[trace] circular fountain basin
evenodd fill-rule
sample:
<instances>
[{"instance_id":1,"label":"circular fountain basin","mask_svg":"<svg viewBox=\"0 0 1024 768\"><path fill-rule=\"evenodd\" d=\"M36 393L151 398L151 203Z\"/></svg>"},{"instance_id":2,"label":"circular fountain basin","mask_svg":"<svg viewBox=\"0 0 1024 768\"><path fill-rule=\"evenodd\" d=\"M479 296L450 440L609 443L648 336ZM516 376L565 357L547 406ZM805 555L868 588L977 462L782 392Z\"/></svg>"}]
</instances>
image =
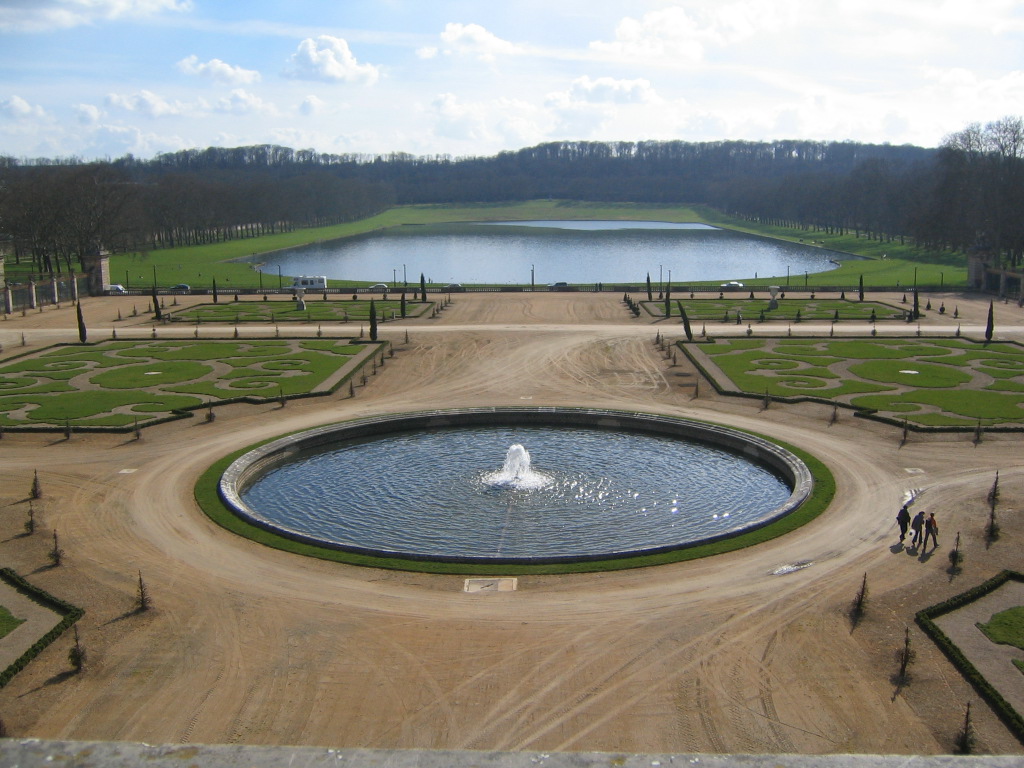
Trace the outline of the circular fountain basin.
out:
<instances>
[{"instance_id":1,"label":"circular fountain basin","mask_svg":"<svg viewBox=\"0 0 1024 768\"><path fill-rule=\"evenodd\" d=\"M492 563L545 563L608 559L674 550L733 536L764 526L796 509L812 493L811 473L795 455L766 439L716 425L673 418L605 410L497 408L431 412L373 418L315 429L265 444L241 456L221 475L220 497L236 514L257 526L298 541L334 549L408 559Z\"/></svg>"}]
</instances>

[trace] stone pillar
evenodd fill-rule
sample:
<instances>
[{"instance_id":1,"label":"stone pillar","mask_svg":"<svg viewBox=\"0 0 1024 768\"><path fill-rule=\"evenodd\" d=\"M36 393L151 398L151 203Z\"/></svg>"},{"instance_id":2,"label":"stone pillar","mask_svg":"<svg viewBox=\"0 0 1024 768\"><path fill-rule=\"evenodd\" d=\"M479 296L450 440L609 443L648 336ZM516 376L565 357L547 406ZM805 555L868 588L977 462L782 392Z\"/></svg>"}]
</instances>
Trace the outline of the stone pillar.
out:
<instances>
[{"instance_id":1,"label":"stone pillar","mask_svg":"<svg viewBox=\"0 0 1024 768\"><path fill-rule=\"evenodd\" d=\"M89 295L103 295L109 291L111 284L109 262L109 257L101 254L96 254L83 261L86 273L86 289Z\"/></svg>"},{"instance_id":2,"label":"stone pillar","mask_svg":"<svg viewBox=\"0 0 1024 768\"><path fill-rule=\"evenodd\" d=\"M4 290L4 312L7 314L12 314L13 310L13 298L11 289L5 285Z\"/></svg>"},{"instance_id":3,"label":"stone pillar","mask_svg":"<svg viewBox=\"0 0 1024 768\"><path fill-rule=\"evenodd\" d=\"M77 303L79 299L78 279L76 275L72 274L71 277L71 296L73 301Z\"/></svg>"},{"instance_id":4,"label":"stone pillar","mask_svg":"<svg viewBox=\"0 0 1024 768\"><path fill-rule=\"evenodd\" d=\"M30 281L29 286L29 309L36 309L38 306L36 290L36 284L34 281Z\"/></svg>"},{"instance_id":5,"label":"stone pillar","mask_svg":"<svg viewBox=\"0 0 1024 768\"><path fill-rule=\"evenodd\" d=\"M60 303L58 283L55 276L51 278L50 285L52 301L52 305L56 305Z\"/></svg>"}]
</instances>

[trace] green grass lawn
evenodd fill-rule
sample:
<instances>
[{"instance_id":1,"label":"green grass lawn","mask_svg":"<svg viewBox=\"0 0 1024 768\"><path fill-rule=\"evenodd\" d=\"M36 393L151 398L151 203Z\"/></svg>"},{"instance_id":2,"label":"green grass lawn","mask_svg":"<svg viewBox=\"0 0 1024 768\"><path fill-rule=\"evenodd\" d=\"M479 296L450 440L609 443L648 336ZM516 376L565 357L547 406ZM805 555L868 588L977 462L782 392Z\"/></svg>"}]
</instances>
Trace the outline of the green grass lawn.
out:
<instances>
[{"instance_id":1,"label":"green grass lawn","mask_svg":"<svg viewBox=\"0 0 1024 768\"><path fill-rule=\"evenodd\" d=\"M207 303L172 312L170 316L173 322L238 324L251 323L272 324L294 322L367 322L369 318L370 301L365 299L351 300L313 300L307 297L305 310L299 310L295 301L228 301L215 304ZM401 299L374 300L374 309L379 321L401 318ZM406 317L414 317L423 314L431 304L406 300Z\"/></svg>"},{"instance_id":2,"label":"green grass lawn","mask_svg":"<svg viewBox=\"0 0 1024 768\"><path fill-rule=\"evenodd\" d=\"M0 425L13 427L35 425L86 427L122 427L165 417L175 411L245 396L268 399L306 394L317 390L342 367L368 347L345 340L318 338L312 339L108 341L95 344L54 347L0 366Z\"/></svg>"},{"instance_id":3,"label":"green grass lawn","mask_svg":"<svg viewBox=\"0 0 1024 768\"><path fill-rule=\"evenodd\" d=\"M1024 606L1017 606L993 615L987 623L978 623L978 627L993 643L1010 645L1024 650Z\"/></svg>"},{"instance_id":4,"label":"green grass lawn","mask_svg":"<svg viewBox=\"0 0 1024 768\"><path fill-rule=\"evenodd\" d=\"M761 297L749 298L749 293L738 293L730 297L716 298L689 298L689 293L680 294L680 298L670 298L669 307L670 317L680 318L682 308L691 322L729 322L752 323L779 321L792 323L804 321L857 321L861 322L895 320L903 320L908 309L877 302L837 298L822 298L808 299L786 298L779 300L776 310L769 309L770 297L763 291ZM665 317L665 300L641 301L646 311L656 317Z\"/></svg>"},{"instance_id":5,"label":"green grass lawn","mask_svg":"<svg viewBox=\"0 0 1024 768\"><path fill-rule=\"evenodd\" d=\"M10 611L5 607L0 605L0 638L4 637L25 621L25 619L20 619L12 615Z\"/></svg>"},{"instance_id":6,"label":"green grass lawn","mask_svg":"<svg viewBox=\"0 0 1024 768\"><path fill-rule=\"evenodd\" d=\"M985 344L957 338L933 339L849 339L751 338L721 339L699 347L742 392L780 397L820 397L924 426L962 427L1024 424L1024 346L1001 342Z\"/></svg>"},{"instance_id":7,"label":"green grass lawn","mask_svg":"<svg viewBox=\"0 0 1024 768\"><path fill-rule=\"evenodd\" d=\"M940 285L953 289L966 286L966 258L961 254L927 252L913 246L817 231L761 225L727 215L705 206L700 206L537 200L517 203L491 204L413 205L396 207L367 219L329 227L302 230L216 244L114 255L111 259L111 280L133 286L158 284L164 286L185 282L196 288L210 288L215 278L222 293L237 289L258 287L259 275L249 264L231 260L324 240L343 238L410 224L433 224L476 221L566 220L577 219L606 220L648 220L705 223L774 238L817 245L833 250L865 256L867 260L845 261L835 270L808 276L806 285L856 285L861 275L868 290L872 286ZM784 285L785 276L736 276L748 285ZM331 287L361 286L376 282L331 280ZM277 275L263 275L265 288L278 288ZM793 277L792 288L804 287L804 279ZM390 275L384 274L377 279L385 282Z\"/></svg>"}]
</instances>

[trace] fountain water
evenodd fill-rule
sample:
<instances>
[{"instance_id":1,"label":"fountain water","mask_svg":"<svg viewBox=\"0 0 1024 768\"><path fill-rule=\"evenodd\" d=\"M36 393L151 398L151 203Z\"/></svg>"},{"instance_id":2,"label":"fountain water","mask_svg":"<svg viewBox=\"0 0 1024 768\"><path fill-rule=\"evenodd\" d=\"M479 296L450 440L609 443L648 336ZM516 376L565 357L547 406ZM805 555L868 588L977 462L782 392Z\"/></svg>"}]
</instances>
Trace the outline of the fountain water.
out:
<instances>
[{"instance_id":1,"label":"fountain water","mask_svg":"<svg viewBox=\"0 0 1024 768\"><path fill-rule=\"evenodd\" d=\"M512 488L516 490L537 490L546 487L552 482L550 477L532 469L530 454L524 446L518 443L510 446L507 452L502 469L485 475L484 480L487 484L498 487Z\"/></svg>"},{"instance_id":2,"label":"fountain water","mask_svg":"<svg viewBox=\"0 0 1024 768\"><path fill-rule=\"evenodd\" d=\"M219 488L221 497L243 520L281 536L325 548L380 555L466 562L556 562L619 557L666 551L736 535L764 525L796 509L812 490L811 474L798 458L768 440L714 425L652 415L600 410L483 408L374 417L339 425L329 425L254 448L224 471ZM544 457L539 471L533 468L526 443ZM505 463L480 457L497 456L506 448Z\"/></svg>"}]
</instances>

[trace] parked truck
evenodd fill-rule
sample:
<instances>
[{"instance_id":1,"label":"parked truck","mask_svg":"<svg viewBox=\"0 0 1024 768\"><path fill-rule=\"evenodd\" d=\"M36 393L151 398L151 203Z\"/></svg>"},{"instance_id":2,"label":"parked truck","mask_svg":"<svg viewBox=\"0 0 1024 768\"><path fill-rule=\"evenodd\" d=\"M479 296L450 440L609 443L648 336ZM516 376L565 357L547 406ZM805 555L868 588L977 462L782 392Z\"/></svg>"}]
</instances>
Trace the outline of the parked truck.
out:
<instances>
[{"instance_id":1,"label":"parked truck","mask_svg":"<svg viewBox=\"0 0 1024 768\"><path fill-rule=\"evenodd\" d=\"M300 289L307 291L323 290L327 288L327 280L326 276L297 276L293 278L292 289Z\"/></svg>"}]
</instances>

